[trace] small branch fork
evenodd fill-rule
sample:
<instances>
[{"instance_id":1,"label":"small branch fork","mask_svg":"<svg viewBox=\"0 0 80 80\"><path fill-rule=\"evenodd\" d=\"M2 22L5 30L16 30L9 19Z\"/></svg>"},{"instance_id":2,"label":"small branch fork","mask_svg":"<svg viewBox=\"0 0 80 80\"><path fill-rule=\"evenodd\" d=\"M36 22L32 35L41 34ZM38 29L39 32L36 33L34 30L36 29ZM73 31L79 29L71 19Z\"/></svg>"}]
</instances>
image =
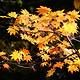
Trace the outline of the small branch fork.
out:
<instances>
[{"instance_id":1,"label":"small branch fork","mask_svg":"<svg viewBox=\"0 0 80 80\"><path fill-rule=\"evenodd\" d=\"M71 37L70 34L69 34L66 36L73 49L75 50L75 53L73 52L74 53L66 56L67 59L70 55L71 57L73 54L77 54L78 56L79 57L80 57L78 51L74 46L72 42L70 41L73 40L78 41L76 42L80 42L80 41L76 39ZM69 35L70 37L69 39ZM70 40L70 38L72 39Z\"/></svg>"},{"instance_id":2,"label":"small branch fork","mask_svg":"<svg viewBox=\"0 0 80 80\"><path fill-rule=\"evenodd\" d=\"M30 63L20 63L20 62L17 62L13 60L4 60L0 62L0 65L3 65L4 63L11 64L11 65L13 64L13 65L15 65L20 68L19 68L32 69L34 72L36 71L35 67L34 66L39 63L37 63L35 64L34 61ZM1 66L0 69L1 69ZM14 61L14 62L13 61ZM13 63L12 62L13 62Z\"/></svg>"}]
</instances>

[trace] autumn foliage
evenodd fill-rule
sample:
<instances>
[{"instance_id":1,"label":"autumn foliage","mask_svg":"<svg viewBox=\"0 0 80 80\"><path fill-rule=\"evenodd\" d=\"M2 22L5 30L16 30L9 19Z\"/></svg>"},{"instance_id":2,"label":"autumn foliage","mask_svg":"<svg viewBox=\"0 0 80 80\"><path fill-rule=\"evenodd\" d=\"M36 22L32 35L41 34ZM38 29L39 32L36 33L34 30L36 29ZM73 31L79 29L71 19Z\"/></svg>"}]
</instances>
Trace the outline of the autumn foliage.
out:
<instances>
[{"instance_id":1,"label":"autumn foliage","mask_svg":"<svg viewBox=\"0 0 80 80\"><path fill-rule=\"evenodd\" d=\"M13 18L16 20L13 22L13 26L9 26L8 30L7 28L9 34L12 35L18 35L20 36L22 40L26 40L30 42L32 43L30 44L36 45L39 50L36 54L33 55L37 56L37 57L42 59L40 63L40 67L44 67L45 66L49 68L50 66L50 70L47 71L47 75L45 76L49 77L54 74L57 68L63 69L62 68L66 65L68 69L71 73L78 71L79 73L80 65L80 49L77 50L74 46L71 40L76 40L74 35L78 33L78 27L77 20L79 20L80 14L79 16L79 11L75 11L75 10L67 12L66 13L64 9L62 10L60 10L52 12L53 11L49 8L42 6L39 7L41 8L35 8L38 10L35 12L39 13L38 15L32 14L30 14L26 9L22 10L24 9L21 10L21 14L18 14L15 12L8 13L8 16L0 16L0 17L5 18ZM18 64L15 66L26 68L30 68L30 67L35 71L34 65L38 64L38 61L36 64L36 60L38 59L33 60L34 56L30 53L30 51L24 48L19 50L14 49L10 55L10 58L6 57L6 52L0 52L0 57L4 59L4 62L2 62L4 68L5 68L9 69L10 67L9 65L12 60ZM32 66L26 66L22 65L22 62L25 62L25 64L32 64ZM6 64L5 61L5 60L7 60ZM55 62L56 60L56 64Z\"/></svg>"}]
</instances>

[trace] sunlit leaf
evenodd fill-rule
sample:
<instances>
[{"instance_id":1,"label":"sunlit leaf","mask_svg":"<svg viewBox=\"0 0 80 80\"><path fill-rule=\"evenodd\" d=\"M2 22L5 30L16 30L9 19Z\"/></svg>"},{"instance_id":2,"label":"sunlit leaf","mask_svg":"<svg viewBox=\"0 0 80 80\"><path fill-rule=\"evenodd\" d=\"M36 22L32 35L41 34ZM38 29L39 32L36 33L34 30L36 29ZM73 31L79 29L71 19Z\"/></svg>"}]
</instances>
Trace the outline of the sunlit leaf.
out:
<instances>
[{"instance_id":1,"label":"sunlit leaf","mask_svg":"<svg viewBox=\"0 0 80 80\"><path fill-rule=\"evenodd\" d=\"M18 14L15 13L17 12L10 12L12 13L8 13L8 16L15 18L17 18Z\"/></svg>"},{"instance_id":2,"label":"sunlit leaf","mask_svg":"<svg viewBox=\"0 0 80 80\"><path fill-rule=\"evenodd\" d=\"M47 77L48 77L52 76L56 69L55 68L51 68L51 70L46 71L48 72L46 76Z\"/></svg>"},{"instance_id":3,"label":"sunlit leaf","mask_svg":"<svg viewBox=\"0 0 80 80\"><path fill-rule=\"evenodd\" d=\"M51 11L51 9L46 7L40 6L40 8L35 8L39 11L35 11L39 13L39 15L44 14L46 14Z\"/></svg>"},{"instance_id":4,"label":"sunlit leaf","mask_svg":"<svg viewBox=\"0 0 80 80\"><path fill-rule=\"evenodd\" d=\"M73 71L76 71L74 72L78 71L79 73L79 68L78 70L77 66L73 65L70 65L66 68L68 68L68 72L69 70L73 75Z\"/></svg>"},{"instance_id":5,"label":"sunlit leaf","mask_svg":"<svg viewBox=\"0 0 80 80\"><path fill-rule=\"evenodd\" d=\"M43 61L44 59L45 61L50 59L49 55L45 54L43 55L41 55Z\"/></svg>"}]
</instances>

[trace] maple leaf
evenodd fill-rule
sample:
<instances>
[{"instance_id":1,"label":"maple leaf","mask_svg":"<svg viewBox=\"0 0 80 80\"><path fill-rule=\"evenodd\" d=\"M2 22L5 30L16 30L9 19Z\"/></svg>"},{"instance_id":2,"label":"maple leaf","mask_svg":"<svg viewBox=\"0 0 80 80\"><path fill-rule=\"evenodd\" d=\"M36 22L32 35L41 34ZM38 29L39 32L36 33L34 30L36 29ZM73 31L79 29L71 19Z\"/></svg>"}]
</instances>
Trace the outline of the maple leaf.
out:
<instances>
[{"instance_id":1,"label":"maple leaf","mask_svg":"<svg viewBox=\"0 0 80 80\"><path fill-rule=\"evenodd\" d=\"M10 69L9 68L11 67L6 63L3 64L4 68Z\"/></svg>"},{"instance_id":2,"label":"maple leaf","mask_svg":"<svg viewBox=\"0 0 80 80\"><path fill-rule=\"evenodd\" d=\"M46 66L47 66L48 62L44 62L39 65L43 67Z\"/></svg>"},{"instance_id":3,"label":"maple leaf","mask_svg":"<svg viewBox=\"0 0 80 80\"><path fill-rule=\"evenodd\" d=\"M64 65L64 63L60 62L55 62L57 63L53 65L53 68L59 67L58 68L62 69L62 68Z\"/></svg>"},{"instance_id":4,"label":"maple leaf","mask_svg":"<svg viewBox=\"0 0 80 80\"><path fill-rule=\"evenodd\" d=\"M51 24L53 27L53 28L57 28L56 29L60 27L60 23L57 21L52 21Z\"/></svg>"},{"instance_id":5,"label":"maple leaf","mask_svg":"<svg viewBox=\"0 0 80 80\"><path fill-rule=\"evenodd\" d=\"M8 13L8 16L15 18L17 18L18 14L15 13L17 12L10 12L12 13Z\"/></svg>"},{"instance_id":6,"label":"maple leaf","mask_svg":"<svg viewBox=\"0 0 80 80\"><path fill-rule=\"evenodd\" d=\"M64 8L63 10L59 11L61 10L59 10L55 12L58 16L62 16L66 13L62 13L64 12Z\"/></svg>"},{"instance_id":7,"label":"maple leaf","mask_svg":"<svg viewBox=\"0 0 80 80\"><path fill-rule=\"evenodd\" d=\"M77 66L73 65L70 65L66 68L68 68L68 72L69 70L73 75L73 71L76 71L74 72L78 71L79 73L79 68L78 70Z\"/></svg>"},{"instance_id":8,"label":"maple leaf","mask_svg":"<svg viewBox=\"0 0 80 80\"><path fill-rule=\"evenodd\" d=\"M28 55L29 54L30 54L29 50L27 50L24 48L23 49L19 49L21 50L18 52L24 56Z\"/></svg>"},{"instance_id":9,"label":"maple leaf","mask_svg":"<svg viewBox=\"0 0 80 80\"><path fill-rule=\"evenodd\" d=\"M63 41L62 43L67 46L70 47L71 46L70 43L64 40Z\"/></svg>"},{"instance_id":10,"label":"maple leaf","mask_svg":"<svg viewBox=\"0 0 80 80\"><path fill-rule=\"evenodd\" d=\"M29 12L25 9L23 9L25 10L21 9L21 13L22 13L27 16L29 16Z\"/></svg>"},{"instance_id":11,"label":"maple leaf","mask_svg":"<svg viewBox=\"0 0 80 80\"><path fill-rule=\"evenodd\" d=\"M5 60L9 60L9 58L5 56L1 56L1 58L3 58Z\"/></svg>"},{"instance_id":12,"label":"maple leaf","mask_svg":"<svg viewBox=\"0 0 80 80\"><path fill-rule=\"evenodd\" d=\"M2 51L1 53L0 51L0 56L7 54L6 53Z\"/></svg>"},{"instance_id":13,"label":"maple leaf","mask_svg":"<svg viewBox=\"0 0 80 80\"><path fill-rule=\"evenodd\" d=\"M17 26L13 26L12 28L18 31L19 31L18 27Z\"/></svg>"},{"instance_id":14,"label":"maple leaf","mask_svg":"<svg viewBox=\"0 0 80 80\"><path fill-rule=\"evenodd\" d=\"M28 40L28 36L25 34L21 34L21 38L26 40L27 38Z\"/></svg>"},{"instance_id":15,"label":"maple leaf","mask_svg":"<svg viewBox=\"0 0 80 80\"><path fill-rule=\"evenodd\" d=\"M74 64L76 64L80 66L80 59L76 59L75 61L74 59Z\"/></svg>"},{"instance_id":16,"label":"maple leaf","mask_svg":"<svg viewBox=\"0 0 80 80\"><path fill-rule=\"evenodd\" d=\"M16 60L17 59L22 60L22 53L21 55L18 51L14 50L10 56L13 56L10 58Z\"/></svg>"},{"instance_id":17,"label":"maple leaf","mask_svg":"<svg viewBox=\"0 0 80 80\"><path fill-rule=\"evenodd\" d=\"M47 22L49 22L49 18L46 16L41 16L41 18L39 20L41 21L41 25L42 24L45 26L47 26Z\"/></svg>"},{"instance_id":18,"label":"maple leaf","mask_svg":"<svg viewBox=\"0 0 80 80\"><path fill-rule=\"evenodd\" d=\"M50 55L54 54L54 55L58 53L59 52L58 47L56 47L52 46L49 51Z\"/></svg>"},{"instance_id":19,"label":"maple leaf","mask_svg":"<svg viewBox=\"0 0 80 80\"><path fill-rule=\"evenodd\" d=\"M73 61L66 59L64 60L65 64L73 64Z\"/></svg>"},{"instance_id":20,"label":"maple leaf","mask_svg":"<svg viewBox=\"0 0 80 80\"><path fill-rule=\"evenodd\" d=\"M46 60L45 61L50 59L49 55L45 54L43 54L42 56L41 54L42 60Z\"/></svg>"},{"instance_id":21,"label":"maple leaf","mask_svg":"<svg viewBox=\"0 0 80 80\"><path fill-rule=\"evenodd\" d=\"M14 29L9 27L7 30L8 30L8 34L9 32L11 36L12 34L14 35L19 32Z\"/></svg>"},{"instance_id":22,"label":"maple leaf","mask_svg":"<svg viewBox=\"0 0 80 80\"><path fill-rule=\"evenodd\" d=\"M33 37L26 35L28 34L20 34L21 36L20 35L21 38L29 41L30 41L33 45L35 41L36 43L36 40L32 38Z\"/></svg>"},{"instance_id":23,"label":"maple leaf","mask_svg":"<svg viewBox=\"0 0 80 80\"><path fill-rule=\"evenodd\" d=\"M71 17L78 19L79 19L80 15L79 16L79 11L72 10L74 11L69 11L68 14L72 16Z\"/></svg>"},{"instance_id":24,"label":"maple leaf","mask_svg":"<svg viewBox=\"0 0 80 80\"><path fill-rule=\"evenodd\" d=\"M47 15L50 20L55 19L57 15L55 12L49 12Z\"/></svg>"},{"instance_id":25,"label":"maple leaf","mask_svg":"<svg viewBox=\"0 0 80 80\"><path fill-rule=\"evenodd\" d=\"M48 72L46 76L47 77L48 77L52 76L56 69L55 68L51 68L51 70L46 71Z\"/></svg>"},{"instance_id":26,"label":"maple leaf","mask_svg":"<svg viewBox=\"0 0 80 80\"><path fill-rule=\"evenodd\" d=\"M30 18L31 20L36 22L39 21L39 16L35 15L32 15Z\"/></svg>"},{"instance_id":27,"label":"maple leaf","mask_svg":"<svg viewBox=\"0 0 80 80\"><path fill-rule=\"evenodd\" d=\"M46 14L51 11L51 9L46 7L40 6L40 8L35 8L39 11L35 11L39 13L39 15L44 14L42 15Z\"/></svg>"},{"instance_id":28,"label":"maple leaf","mask_svg":"<svg viewBox=\"0 0 80 80\"><path fill-rule=\"evenodd\" d=\"M33 60L32 59L30 55L26 55L28 56L24 56L23 59L24 60L26 60L26 62Z\"/></svg>"},{"instance_id":29,"label":"maple leaf","mask_svg":"<svg viewBox=\"0 0 80 80\"><path fill-rule=\"evenodd\" d=\"M69 34L69 33L72 34L76 33L76 35L78 31L77 30L78 27L76 23L72 22L66 22L65 24L64 22L62 28L61 28L56 31L60 31L64 36L65 34L65 36Z\"/></svg>"}]
</instances>

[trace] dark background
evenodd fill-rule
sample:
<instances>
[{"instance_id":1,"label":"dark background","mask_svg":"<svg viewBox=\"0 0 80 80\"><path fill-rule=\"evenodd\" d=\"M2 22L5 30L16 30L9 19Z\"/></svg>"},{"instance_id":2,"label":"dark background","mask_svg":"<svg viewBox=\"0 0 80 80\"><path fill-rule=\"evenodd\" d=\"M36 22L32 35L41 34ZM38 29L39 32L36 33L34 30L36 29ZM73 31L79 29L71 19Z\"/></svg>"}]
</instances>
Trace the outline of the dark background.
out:
<instances>
[{"instance_id":1,"label":"dark background","mask_svg":"<svg viewBox=\"0 0 80 80\"><path fill-rule=\"evenodd\" d=\"M46 67L42 68L38 66L40 65L37 65L37 70L35 73L33 70L20 68L10 65L13 66L10 69L10 70L5 69L1 67L0 72L0 80L20 80L18 79L25 80L75 80L73 79L78 80L80 80L80 72L76 72L75 74L75 71L72 75L71 73L67 71L66 67L65 66L62 70L58 69L57 70L54 74L54 75L49 78L46 78L47 69ZM5 17L8 13L9 12L14 11L18 13L20 13L21 9L27 9L30 13L37 14L35 13L36 9L37 8L38 8L41 6L39 5L49 7L53 10L51 11L55 11L65 9L65 11L71 11L75 9L73 4L73 0L1 0L0 3L0 17L1 15L5 15ZM0 51L4 51L8 54L10 54L12 50L21 48L25 47L26 48L30 47L30 51L34 51L35 54L34 48L35 47L28 42L26 41L23 42L19 37L17 39L17 37L12 35L11 37L9 34L8 34L6 29L7 29L10 24L10 19L7 19L3 18L5 19L0 18ZM79 44L80 44L80 43L75 42L74 44ZM77 46L78 45L74 45L78 48L79 48L79 45Z\"/></svg>"}]
</instances>

